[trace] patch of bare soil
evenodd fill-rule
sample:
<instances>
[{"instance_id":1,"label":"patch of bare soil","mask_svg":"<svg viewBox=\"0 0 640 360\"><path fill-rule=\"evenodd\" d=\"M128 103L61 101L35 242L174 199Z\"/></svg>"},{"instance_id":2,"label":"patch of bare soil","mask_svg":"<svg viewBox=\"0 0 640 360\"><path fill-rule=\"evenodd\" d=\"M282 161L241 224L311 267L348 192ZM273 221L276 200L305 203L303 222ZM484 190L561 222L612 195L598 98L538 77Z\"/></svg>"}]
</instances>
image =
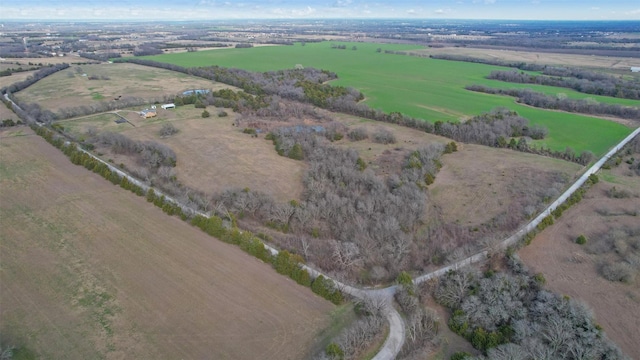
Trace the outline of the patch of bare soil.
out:
<instances>
[{"instance_id":1,"label":"patch of bare soil","mask_svg":"<svg viewBox=\"0 0 640 360\"><path fill-rule=\"evenodd\" d=\"M24 137L12 130L3 133L0 143L0 301L0 332L5 340L32 350L39 358L116 359L128 358L151 359L211 358L216 359L299 359L305 356L319 330L328 324L328 313L334 307L307 289L276 273L271 267L231 246L217 240L174 217L170 217L154 206L81 167L72 165L66 157L27 128L22 128Z\"/></svg>"},{"instance_id":2,"label":"patch of bare soil","mask_svg":"<svg viewBox=\"0 0 640 360\"><path fill-rule=\"evenodd\" d=\"M602 259L600 254L588 254L583 247L574 242L579 235L585 235L589 241L598 241L594 238L610 230L630 226L637 227L640 222L638 215L634 216L640 209L638 198L632 197L622 199L608 198L607 191L613 186L627 189L633 193L640 193L640 176L631 177L624 175L623 164L617 169L602 172L599 183L588 191L586 197L578 204L563 213L562 217L553 225L537 235L532 244L520 250L520 256L533 271L543 273L551 290L567 295L585 302L594 312L596 320L604 329L607 336L617 343L626 354L635 359L640 359L640 344L637 339L640 328L640 280L628 284L608 281L598 274L598 264Z\"/></svg>"}]
</instances>

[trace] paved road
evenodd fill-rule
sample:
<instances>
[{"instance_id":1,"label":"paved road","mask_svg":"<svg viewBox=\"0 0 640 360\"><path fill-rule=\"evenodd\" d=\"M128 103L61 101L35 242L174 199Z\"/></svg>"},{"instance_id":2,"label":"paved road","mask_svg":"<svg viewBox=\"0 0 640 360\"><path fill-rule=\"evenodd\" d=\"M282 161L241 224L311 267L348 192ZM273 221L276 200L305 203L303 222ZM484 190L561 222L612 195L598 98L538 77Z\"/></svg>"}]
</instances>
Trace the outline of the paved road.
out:
<instances>
[{"instance_id":1,"label":"paved road","mask_svg":"<svg viewBox=\"0 0 640 360\"><path fill-rule=\"evenodd\" d=\"M386 315L390 327L388 337L376 356L373 360L393 360L400 351L405 340L405 325L401 316L392 304L394 295L397 290L397 285L379 289L363 289L351 286L332 279L340 290L352 296L362 299L369 297L380 298L384 299L386 303ZM534 219L522 227L515 233L501 242L500 247L505 248L516 243L526 234L533 229L547 216L584 184L590 175L600 170L604 163L629 142L640 133L639 127L614 147L581 176L555 201ZM476 254L452 264L426 274L417 277L412 281L417 285L428 280L436 278L445 274L451 270L455 270L486 259L488 251L484 250ZM79 149L105 164L113 171L117 172L121 176L125 176L130 181L148 191L149 187L135 178L88 152L79 148ZM186 212L207 217L211 215L195 211L185 206L166 194L154 189L157 194L165 196L166 200L177 204ZM330 279L327 275L304 264L304 268L314 277L321 275ZM266 248L274 255L278 255L278 250L265 244Z\"/></svg>"}]
</instances>

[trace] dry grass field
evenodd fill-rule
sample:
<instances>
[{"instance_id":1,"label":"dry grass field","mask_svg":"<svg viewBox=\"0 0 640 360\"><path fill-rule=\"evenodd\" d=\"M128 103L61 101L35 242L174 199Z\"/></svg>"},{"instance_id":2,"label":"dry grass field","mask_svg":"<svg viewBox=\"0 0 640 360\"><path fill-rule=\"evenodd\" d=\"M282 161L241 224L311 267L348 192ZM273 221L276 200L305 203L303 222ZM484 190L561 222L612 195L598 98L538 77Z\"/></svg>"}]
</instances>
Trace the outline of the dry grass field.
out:
<instances>
[{"instance_id":1,"label":"dry grass field","mask_svg":"<svg viewBox=\"0 0 640 360\"><path fill-rule=\"evenodd\" d=\"M637 59L624 57L597 56L585 55L521 51L488 49L456 47L447 47L445 48L432 48L410 51L413 53L424 55L446 54L468 56L484 59L532 63L537 64L558 65L578 67L603 68L627 73L631 76L630 67L637 65Z\"/></svg>"},{"instance_id":2,"label":"dry grass field","mask_svg":"<svg viewBox=\"0 0 640 360\"><path fill-rule=\"evenodd\" d=\"M204 79L162 69L124 63L115 63L111 64L76 65L52 75L43 80L16 94L17 98L22 101L39 103L42 107L55 112L62 108L83 106L96 102L113 100L119 96L151 99L175 95L189 89L206 89L217 90L231 87L225 84L218 83ZM91 76L99 77L97 80L89 80Z\"/></svg>"},{"instance_id":3,"label":"dry grass field","mask_svg":"<svg viewBox=\"0 0 640 360\"><path fill-rule=\"evenodd\" d=\"M457 152L443 156L443 166L431 188L432 197L441 209L446 221L468 226L477 226L487 222L510 207L514 203L518 202L527 197L542 193L561 179L567 184L576 177L582 168L580 165L561 160L541 156L471 144L463 144Z\"/></svg>"},{"instance_id":4,"label":"dry grass field","mask_svg":"<svg viewBox=\"0 0 640 360\"><path fill-rule=\"evenodd\" d=\"M26 80L26 78L32 75L34 71L24 71L26 72L22 72L14 73L9 76L4 76L0 77L0 88L14 84L14 83Z\"/></svg>"},{"instance_id":5,"label":"dry grass field","mask_svg":"<svg viewBox=\"0 0 640 360\"><path fill-rule=\"evenodd\" d=\"M1 106L0 104L0 121L2 121L6 119L11 119L17 122L19 120L20 120L18 116L12 111L2 104Z\"/></svg>"},{"instance_id":6,"label":"dry grass field","mask_svg":"<svg viewBox=\"0 0 640 360\"><path fill-rule=\"evenodd\" d=\"M640 343L638 343L638 331L640 331L640 279L627 284L605 280L598 272L598 264L608 255L599 253L591 254L585 251L590 242L599 241L596 237L608 231L628 226L637 227L640 223L639 217L631 215L640 213L640 200L636 197L618 199L607 197L607 191L612 187L627 190L632 194L640 195L640 176L627 176L628 170L623 162L619 167L601 171L599 183L589 191L581 202L563 213L562 217L553 225L537 235L532 244L520 250L520 256L533 271L543 273L551 290L585 302L594 311L595 317L611 339L620 346L623 351L633 359L640 359ZM577 245L574 240L580 235L584 235L589 239L587 245Z\"/></svg>"},{"instance_id":7,"label":"dry grass field","mask_svg":"<svg viewBox=\"0 0 640 360\"><path fill-rule=\"evenodd\" d=\"M91 126L101 130L121 132L132 139L143 140L152 140L168 145L177 153L176 173L179 180L187 186L212 194L228 188L248 188L265 193L280 201L287 201L299 198L302 191L302 178L305 167L305 163L280 156L275 152L273 144L262 137L253 138L233 125L235 114L228 108L229 117L218 117L216 109L208 108L212 115L208 118L201 118L202 110L189 105L170 110L159 110L157 118L145 119L133 112L121 112L135 127L127 123L115 124L115 115L107 114L60 122L69 131L76 135L81 135ZM171 122L180 132L167 138L160 138L159 131L165 122ZM127 163L126 159L113 154L108 154L117 163Z\"/></svg>"},{"instance_id":8,"label":"dry grass field","mask_svg":"<svg viewBox=\"0 0 640 360\"><path fill-rule=\"evenodd\" d=\"M0 304L0 332L4 342L28 348L40 358L51 359L199 359L301 359L312 346L316 336L329 322L329 313L334 307L307 289L278 274L267 265L232 246L222 243L174 217L167 216L154 206L79 166L72 165L67 158L27 128L0 131Z\"/></svg>"}]
</instances>

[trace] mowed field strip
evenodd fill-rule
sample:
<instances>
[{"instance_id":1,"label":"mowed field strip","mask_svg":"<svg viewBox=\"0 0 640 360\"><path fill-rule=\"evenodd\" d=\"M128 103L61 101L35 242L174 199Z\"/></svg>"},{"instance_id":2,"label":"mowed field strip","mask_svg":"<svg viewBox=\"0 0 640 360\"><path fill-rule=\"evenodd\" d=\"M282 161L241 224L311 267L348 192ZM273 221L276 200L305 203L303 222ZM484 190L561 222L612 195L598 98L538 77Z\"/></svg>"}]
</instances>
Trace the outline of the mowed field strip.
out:
<instances>
[{"instance_id":1,"label":"mowed field strip","mask_svg":"<svg viewBox=\"0 0 640 360\"><path fill-rule=\"evenodd\" d=\"M81 167L71 164L65 156L27 128L0 132L0 284L0 332L5 340L19 346L25 346L41 358L113 359L117 358L160 359L203 358L216 359L301 359L313 345L316 335L329 324L329 313L334 306L235 247L221 242L174 217L170 217L154 206Z\"/></svg>"},{"instance_id":2,"label":"mowed field strip","mask_svg":"<svg viewBox=\"0 0 640 360\"><path fill-rule=\"evenodd\" d=\"M589 150L600 155L630 132L629 128L609 121L575 114L553 112L519 105L510 97L475 93L464 89L466 85L477 84L500 87L511 87L512 84L484 79L492 70L508 70L504 67L389 54L385 54L384 50L398 51L416 49L416 46L363 43L335 43L346 45L346 50L331 49L331 41L302 45L240 49L228 49L190 53L171 54L148 57L153 60L189 67L217 65L257 71L265 71L292 68L298 64L307 67L314 67L336 72L340 78L331 84L355 87L365 94L367 104L373 108L380 108L387 112L396 111L432 122L439 120L446 121L462 120L497 107L506 107L514 110L534 123L549 128L549 137L535 143L559 150L570 147L579 152ZM581 98L588 97L568 89L547 87L546 93L563 93L570 97ZM629 100L597 97L601 101L630 105ZM383 49L381 53L376 52L378 48Z\"/></svg>"}]
</instances>

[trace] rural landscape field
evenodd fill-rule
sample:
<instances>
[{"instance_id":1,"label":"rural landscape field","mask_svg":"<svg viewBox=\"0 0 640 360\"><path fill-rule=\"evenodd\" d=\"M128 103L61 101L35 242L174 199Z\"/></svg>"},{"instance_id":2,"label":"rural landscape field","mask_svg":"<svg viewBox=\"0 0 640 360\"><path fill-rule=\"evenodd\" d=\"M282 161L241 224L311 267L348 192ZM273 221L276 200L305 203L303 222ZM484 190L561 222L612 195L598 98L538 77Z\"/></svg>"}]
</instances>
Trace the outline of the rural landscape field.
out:
<instances>
[{"instance_id":1,"label":"rural landscape field","mask_svg":"<svg viewBox=\"0 0 640 360\"><path fill-rule=\"evenodd\" d=\"M298 20L42 22L9 21L0 36L0 90L4 105L0 111L0 356L4 359L377 359L630 359L640 357L636 336L640 319L640 66L640 37L632 20L607 22L443 20Z\"/></svg>"},{"instance_id":2,"label":"rural landscape field","mask_svg":"<svg viewBox=\"0 0 640 360\"><path fill-rule=\"evenodd\" d=\"M2 340L22 345L39 358L246 358L293 359L305 356L319 331L329 325L332 305L280 275L258 260L229 245L210 239L207 235L175 218L170 218L141 198L133 197L100 177L72 164L29 129L18 131L3 131L0 152L2 159L2 272Z\"/></svg>"}]
</instances>

